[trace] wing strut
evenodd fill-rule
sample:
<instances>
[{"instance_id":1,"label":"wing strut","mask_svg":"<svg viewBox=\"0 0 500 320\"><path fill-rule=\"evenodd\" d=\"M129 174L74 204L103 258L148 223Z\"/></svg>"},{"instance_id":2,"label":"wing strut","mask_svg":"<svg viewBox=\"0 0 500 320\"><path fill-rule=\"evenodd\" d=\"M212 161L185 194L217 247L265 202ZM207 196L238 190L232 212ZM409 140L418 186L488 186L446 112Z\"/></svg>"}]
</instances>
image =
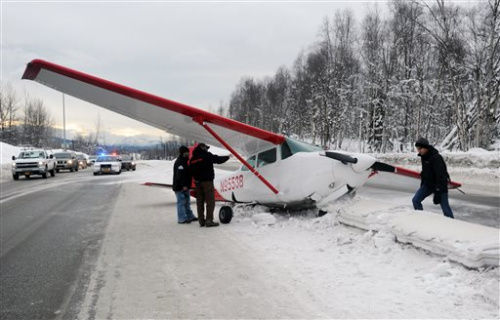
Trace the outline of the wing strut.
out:
<instances>
[{"instance_id":1,"label":"wing strut","mask_svg":"<svg viewBox=\"0 0 500 320\"><path fill-rule=\"evenodd\" d=\"M245 160L228 144L209 126L201 119L196 117L192 119L198 123L202 126L218 141L229 151L244 165L258 178L270 189L273 193L278 194L279 192L273 185L262 176L261 176L259 172Z\"/></svg>"}]
</instances>

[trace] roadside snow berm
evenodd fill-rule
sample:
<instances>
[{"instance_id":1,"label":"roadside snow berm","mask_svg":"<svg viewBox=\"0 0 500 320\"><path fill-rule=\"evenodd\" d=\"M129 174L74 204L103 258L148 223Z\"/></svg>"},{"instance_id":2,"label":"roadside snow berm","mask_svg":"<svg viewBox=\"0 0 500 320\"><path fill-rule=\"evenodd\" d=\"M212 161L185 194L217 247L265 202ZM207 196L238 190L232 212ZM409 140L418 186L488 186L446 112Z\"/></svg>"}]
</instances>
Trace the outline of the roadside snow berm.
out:
<instances>
[{"instance_id":1,"label":"roadside snow berm","mask_svg":"<svg viewBox=\"0 0 500 320\"><path fill-rule=\"evenodd\" d=\"M337 209L339 222L365 230L384 231L392 233L398 242L408 243L436 254L445 256L449 259L470 268L491 267L498 267L500 259L500 229L471 223L455 219L451 219L438 214L422 211L415 211L405 207L395 207L383 202L365 201L359 199Z\"/></svg>"},{"instance_id":2,"label":"roadside snow berm","mask_svg":"<svg viewBox=\"0 0 500 320\"><path fill-rule=\"evenodd\" d=\"M397 240L404 243L410 243L417 247L427 250L440 255L445 255L451 260L462 264L471 268L478 268L486 266L499 266L499 229L471 223L455 219L450 219L443 216L427 212L419 212L417 213L403 213L390 221L390 227Z\"/></svg>"}]
</instances>

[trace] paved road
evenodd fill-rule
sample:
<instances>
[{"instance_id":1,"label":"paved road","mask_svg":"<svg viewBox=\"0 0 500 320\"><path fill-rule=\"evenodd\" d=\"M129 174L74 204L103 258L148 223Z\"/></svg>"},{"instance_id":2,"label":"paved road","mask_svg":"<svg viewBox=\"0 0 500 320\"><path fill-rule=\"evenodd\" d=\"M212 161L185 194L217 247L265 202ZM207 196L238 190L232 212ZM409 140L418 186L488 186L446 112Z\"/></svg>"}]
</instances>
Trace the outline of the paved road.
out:
<instances>
[{"instance_id":1,"label":"paved road","mask_svg":"<svg viewBox=\"0 0 500 320\"><path fill-rule=\"evenodd\" d=\"M33 319L74 318L78 311L78 303L88 280L90 270L97 257L97 253L106 228L110 213L121 187L120 176L94 177L89 169L75 173L58 173L55 178L33 178L26 180L22 178L18 181L3 181L0 199L0 319ZM119 183L103 185L95 182L113 179Z\"/></svg>"}]
</instances>

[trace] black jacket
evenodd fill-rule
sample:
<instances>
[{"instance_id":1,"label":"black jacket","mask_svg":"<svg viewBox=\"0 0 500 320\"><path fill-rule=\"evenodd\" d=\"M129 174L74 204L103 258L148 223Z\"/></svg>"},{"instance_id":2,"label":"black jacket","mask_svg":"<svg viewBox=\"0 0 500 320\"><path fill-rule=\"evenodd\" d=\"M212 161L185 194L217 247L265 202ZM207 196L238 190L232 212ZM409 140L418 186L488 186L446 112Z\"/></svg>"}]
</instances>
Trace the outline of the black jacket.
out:
<instances>
[{"instance_id":1,"label":"black jacket","mask_svg":"<svg viewBox=\"0 0 500 320\"><path fill-rule=\"evenodd\" d=\"M422 164L421 181L422 184L425 185L434 191L441 192L447 192L447 187L449 179L449 174L448 174L446 165L442 157L439 153L434 147L430 146L428 153L421 157Z\"/></svg>"},{"instance_id":2,"label":"black jacket","mask_svg":"<svg viewBox=\"0 0 500 320\"><path fill-rule=\"evenodd\" d=\"M191 187L191 178L190 171L188 165L188 159L180 155L176 160L174 164L173 183L172 187L173 191L181 191L185 187Z\"/></svg>"},{"instance_id":3,"label":"black jacket","mask_svg":"<svg viewBox=\"0 0 500 320\"><path fill-rule=\"evenodd\" d=\"M190 169L195 181L201 182L204 181L213 181L215 177L213 163L220 164L226 162L229 158L229 156L218 156L211 153L200 148L195 148L190 163Z\"/></svg>"}]
</instances>

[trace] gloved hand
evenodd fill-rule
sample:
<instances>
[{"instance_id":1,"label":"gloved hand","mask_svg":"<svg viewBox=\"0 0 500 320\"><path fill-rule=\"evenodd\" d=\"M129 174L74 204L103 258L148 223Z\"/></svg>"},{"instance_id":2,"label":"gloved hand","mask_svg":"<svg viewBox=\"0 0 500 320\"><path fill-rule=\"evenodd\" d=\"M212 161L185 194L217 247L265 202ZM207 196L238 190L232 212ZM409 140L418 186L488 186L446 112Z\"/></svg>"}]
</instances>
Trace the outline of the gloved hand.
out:
<instances>
[{"instance_id":1,"label":"gloved hand","mask_svg":"<svg viewBox=\"0 0 500 320\"><path fill-rule=\"evenodd\" d=\"M433 203L436 205L441 203L441 192L438 190L437 189L434 193L433 199Z\"/></svg>"}]
</instances>

